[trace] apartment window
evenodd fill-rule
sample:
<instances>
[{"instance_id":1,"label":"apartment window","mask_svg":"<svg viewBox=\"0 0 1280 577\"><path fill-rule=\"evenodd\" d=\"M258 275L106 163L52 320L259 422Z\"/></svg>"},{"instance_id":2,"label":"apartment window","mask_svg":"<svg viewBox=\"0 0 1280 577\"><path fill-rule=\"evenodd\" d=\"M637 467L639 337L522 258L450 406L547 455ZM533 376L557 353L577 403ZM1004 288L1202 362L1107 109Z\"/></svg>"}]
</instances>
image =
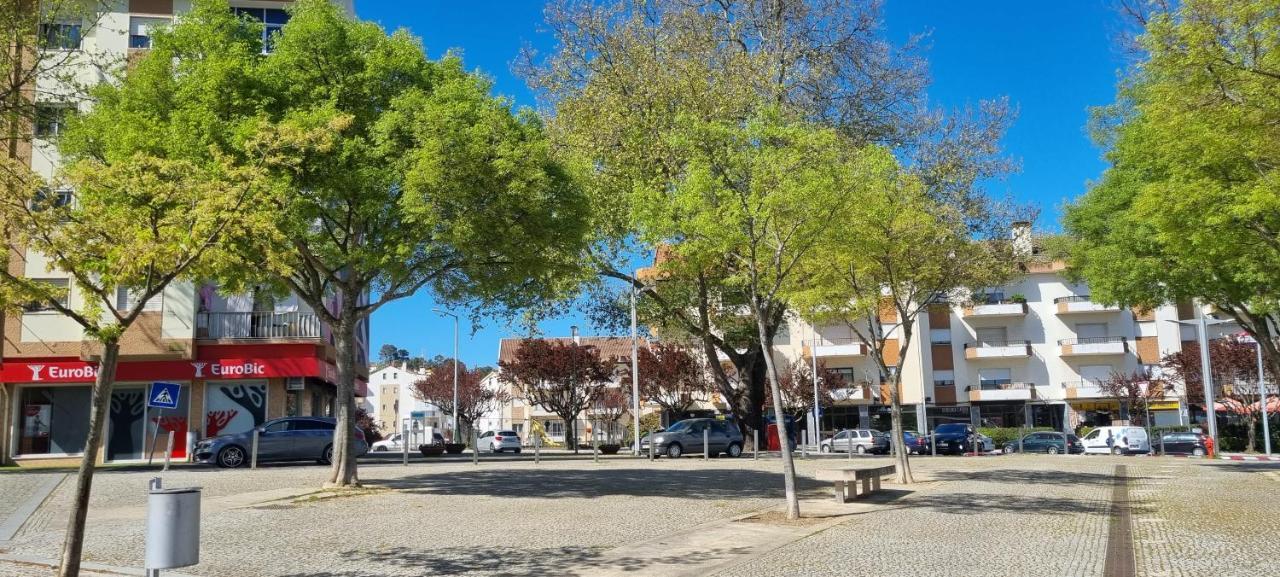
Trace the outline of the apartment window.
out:
<instances>
[{"instance_id":1,"label":"apartment window","mask_svg":"<svg viewBox=\"0 0 1280 577\"><path fill-rule=\"evenodd\" d=\"M564 422L559 420L550 420L545 422L545 431L548 436L563 436L565 432Z\"/></svg>"},{"instance_id":2,"label":"apartment window","mask_svg":"<svg viewBox=\"0 0 1280 577\"><path fill-rule=\"evenodd\" d=\"M37 191L31 202L31 209L38 212L52 208L60 208L72 205L74 197L73 193L70 189L62 188L57 190L43 189Z\"/></svg>"},{"instance_id":3,"label":"apartment window","mask_svg":"<svg viewBox=\"0 0 1280 577\"><path fill-rule=\"evenodd\" d=\"M1078 342L1085 343L1092 341L1096 342L1108 336L1107 333L1107 324L1103 323L1080 323L1076 325L1076 334Z\"/></svg>"},{"instance_id":4,"label":"apartment window","mask_svg":"<svg viewBox=\"0 0 1280 577\"><path fill-rule=\"evenodd\" d=\"M842 379L845 385L852 386L856 381L853 369L848 367L828 369L828 372L832 373Z\"/></svg>"},{"instance_id":5,"label":"apartment window","mask_svg":"<svg viewBox=\"0 0 1280 577\"><path fill-rule=\"evenodd\" d=\"M151 48L151 37L154 30L158 28L170 24L169 20L164 18L144 17L135 17L130 17L129 48L134 49L147 49Z\"/></svg>"},{"instance_id":6,"label":"apartment window","mask_svg":"<svg viewBox=\"0 0 1280 577\"><path fill-rule=\"evenodd\" d=\"M46 278L44 279L31 279L36 283L49 285L54 291L60 295L57 299L58 303L64 307L68 306L69 292L69 279L63 278ZM55 310L48 302L42 301L26 303L23 308L28 312L37 312Z\"/></svg>"},{"instance_id":7,"label":"apartment window","mask_svg":"<svg viewBox=\"0 0 1280 577\"><path fill-rule=\"evenodd\" d=\"M80 48L82 27L80 23L45 23L40 25L40 46L45 49L62 50L76 50Z\"/></svg>"},{"instance_id":8,"label":"apartment window","mask_svg":"<svg viewBox=\"0 0 1280 577\"><path fill-rule=\"evenodd\" d=\"M116 308L120 311L127 311L131 310L138 304L140 295L139 291L131 290L125 287L118 287L116 293ZM143 311L153 312L162 310L163 302L163 293L156 295L145 303L142 308Z\"/></svg>"},{"instance_id":9,"label":"apartment window","mask_svg":"<svg viewBox=\"0 0 1280 577\"><path fill-rule=\"evenodd\" d=\"M1004 346L1007 342L1007 327L990 327L988 328L980 328L976 329L975 334L977 343L982 346Z\"/></svg>"},{"instance_id":10,"label":"apartment window","mask_svg":"<svg viewBox=\"0 0 1280 577\"><path fill-rule=\"evenodd\" d=\"M60 104L37 104L36 108L35 131L35 137L40 139L49 140L53 139L60 135L66 126L66 120L72 107Z\"/></svg>"},{"instance_id":11,"label":"apartment window","mask_svg":"<svg viewBox=\"0 0 1280 577\"><path fill-rule=\"evenodd\" d=\"M939 329L930 329L930 342L933 344L949 344L951 341L951 334L949 328L943 328Z\"/></svg>"},{"instance_id":12,"label":"apartment window","mask_svg":"<svg viewBox=\"0 0 1280 577\"><path fill-rule=\"evenodd\" d=\"M979 380L980 384L983 389L992 388L997 388L1002 385L1006 385L1011 383L1011 369L1007 368L992 368L990 369L983 369L979 371Z\"/></svg>"},{"instance_id":13,"label":"apartment window","mask_svg":"<svg viewBox=\"0 0 1280 577\"><path fill-rule=\"evenodd\" d=\"M1088 384L1096 384L1104 382L1110 379L1114 371L1113 367L1109 365L1082 365L1079 370L1081 381Z\"/></svg>"},{"instance_id":14,"label":"apartment window","mask_svg":"<svg viewBox=\"0 0 1280 577\"><path fill-rule=\"evenodd\" d=\"M1005 295L1003 290L988 290L973 295L973 302L980 304L996 304L1005 301Z\"/></svg>"},{"instance_id":15,"label":"apartment window","mask_svg":"<svg viewBox=\"0 0 1280 577\"><path fill-rule=\"evenodd\" d=\"M236 16L253 20L263 25L262 38L263 54L272 52L274 48L274 36L281 31L283 26L289 21L289 15L285 10L279 9L255 8L245 8L237 7L232 9Z\"/></svg>"},{"instance_id":16,"label":"apartment window","mask_svg":"<svg viewBox=\"0 0 1280 577\"><path fill-rule=\"evenodd\" d=\"M948 370L933 370L933 382L935 387L942 386L955 386L954 371Z\"/></svg>"}]
</instances>

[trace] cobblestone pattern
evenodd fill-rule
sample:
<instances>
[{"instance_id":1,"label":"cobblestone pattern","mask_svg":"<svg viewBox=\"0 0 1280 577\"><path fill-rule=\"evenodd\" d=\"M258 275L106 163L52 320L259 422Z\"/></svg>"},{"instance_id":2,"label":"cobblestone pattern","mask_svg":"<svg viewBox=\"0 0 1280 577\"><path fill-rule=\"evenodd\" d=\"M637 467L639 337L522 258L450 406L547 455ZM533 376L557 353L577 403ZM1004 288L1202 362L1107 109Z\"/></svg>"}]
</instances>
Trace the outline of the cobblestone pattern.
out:
<instances>
[{"instance_id":1,"label":"cobblestone pattern","mask_svg":"<svg viewBox=\"0 0 1280 577\"><path fill-rule=\"evenodd\" d=\"M23 503L30 499L40 486L44 484L48 479L59 475L46 473L28 473L15 471L0 474L0 521L7 518Z\"/></svg>"}]
</instances>

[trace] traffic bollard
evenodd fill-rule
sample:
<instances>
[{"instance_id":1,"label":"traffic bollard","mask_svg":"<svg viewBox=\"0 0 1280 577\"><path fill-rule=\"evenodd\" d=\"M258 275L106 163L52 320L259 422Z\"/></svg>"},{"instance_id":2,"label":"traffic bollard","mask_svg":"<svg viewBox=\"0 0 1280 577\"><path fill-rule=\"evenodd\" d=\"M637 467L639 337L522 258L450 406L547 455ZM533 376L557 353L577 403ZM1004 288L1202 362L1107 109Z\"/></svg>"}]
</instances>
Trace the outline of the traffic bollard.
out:
<instances>
[{"instance_id":1,"label":"traffic bollard","mask_svg":"<svg viewBox=\"0 0 1280 577\"><path fill-rule=\"evenodd\" d=\"M594 464L599 462L599 453L598 432L598 428L597 424L593 421L592 432L592 440L593 460Z\"/></svg>"},{"instance_id":2,"label":"traffic bollard","mask_svg":"<svg viewBox=\"0 0 1280 577\"><path fill-rule=\"evenodd\" d=\"M802 431L802 435L800 441L800 450L802 459L807 459L808 457L807 451L808 435L808 431Z\"/></svg>"},{"instance_id":3,"label":"traffic bollard","mask_svg":"<svg viewBox=\"0 0 1280 577\"><path fill-rule=\"evenodd\" d=\"M753 460L758 460L759 448L759 439L758 441L759 434L758 430L753 430Z\"/></svg>"},{"instance_id":4,"label":"traffic bollard","mask_svg":"<svg viewBox=\"0 0 1280 577\"><path fill-rule=\"evenodd\" d=\"M534 446L535 464L540 464L540 456L541 436L537 434L534 439Z\"/></svg>"},{"instance_id":5,"label":"traffic bollard","mask_svg":"<svg viewBox=\"0 0 1280 577\"><path fill-rule=\"evenodd\" d=\"M170 462L173 451L174 439L174 431L170 430L168 434L166 449L164 459L163 471L168 471L170 466Z\"/></svg>"},{"instance_id":6,"label":"traffic bollard","mask_svg":"<svg viewBox=\"0 0 1280 577\"><path fill-rule=\"evenodd\" d=\"M846 431L847 449L847 459L852 461L854 452L853 447L853 441L852 437L853 431Z\"/></svg>"},{"instance_id":7,"label":"traffic bollard","mask_svg":"<svg viewBox=\"0 0 1280 577\"><path fill-rule=\"evenodd\" d=\"M251 469L256 469L257 467L259 440L259 430L255 428L252 435L251 448Z\"/></svg>"},{"instance_id":8,"label":"traffic bollard","mask_svg":"<svg viewBox=\"0 0 1280 577\"><path fill-rule=\"evenodd\" d=\"M402 463L405 467L408 465L409 455L409 427L405 426L401 437L402 445Z\"/></svg>"},{"instance_id":9,"label":"traffic bollard","mask_svg":"<svg viewBox=\"0 0 1280 577\"><path fill-rule=\"evenodd\" d=\"M477 431L473 428L472 434L473 448L473 454L472 465L478 465L479 444Z\"/></svg>"},{"instance_id":10,"label":"traffic bollard","mask_svg":"<svg viewBox=\"0 0 1280 577\"><path fill-rule=\"evenodd\" d=\"M703 433L703 455L704 461L709 459L709 430L704 428Z\"/></svg>"},{"instance_id":11,"label":"traffic bollard","mask_svg":"<svg viewBox=\"0 0 1280 577\"><path fill-rule=\"evenodd\" d=\"M1025 432L1023 427L1020 427L1019 429L1018 450L1019 454L1024 454L1023 438L1025 437Z\"/></svg>"}]
</instances>

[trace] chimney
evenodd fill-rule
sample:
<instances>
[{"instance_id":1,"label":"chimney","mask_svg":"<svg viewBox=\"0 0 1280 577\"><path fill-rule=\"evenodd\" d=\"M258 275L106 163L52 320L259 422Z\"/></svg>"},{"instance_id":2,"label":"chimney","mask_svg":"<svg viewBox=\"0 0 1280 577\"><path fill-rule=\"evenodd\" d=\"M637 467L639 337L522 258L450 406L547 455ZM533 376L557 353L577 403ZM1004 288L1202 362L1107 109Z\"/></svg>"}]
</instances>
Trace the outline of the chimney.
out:
<instances>
[{"instance_id":1,"label":"chimney","mask_svg":"<svg viewBox=\"0 0 1280 577\"><path fill-rule=\"evenodd\" d=\"M1031 227L1031 222L1027 221L1016 221L1011 224L1011 236L1013 247L1014 255L1020 257L1030 257L1033 252L1033 245Z\"/></svg>"}]
</instances>

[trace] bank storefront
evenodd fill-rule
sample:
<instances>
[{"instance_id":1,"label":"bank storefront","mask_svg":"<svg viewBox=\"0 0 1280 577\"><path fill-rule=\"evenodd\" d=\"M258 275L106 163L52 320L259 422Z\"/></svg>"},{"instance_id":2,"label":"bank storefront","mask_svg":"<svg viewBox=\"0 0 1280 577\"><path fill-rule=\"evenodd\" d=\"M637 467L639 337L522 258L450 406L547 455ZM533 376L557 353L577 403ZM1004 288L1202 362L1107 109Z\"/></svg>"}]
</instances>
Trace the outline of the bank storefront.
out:
<instances>
[{"instance_id":1,"label":"bank storefront","mask_svg":"<svg viewBox=\"0 0 1280 577\"><path fill-rule=\"evenodd\" d=\"M102 462L124 462L162 458L169 431L174 433L174 459L187 458L187 432L193 432L197 438L248 431L269 419L291 414L332 414L332 401L322 406L310 398L333 398L316 391L332 391L337 372L331 363L315 356L243 357L221 356L235 347L210 347L194 361L156 361L120 362L109 403L101 453ZM15 461L68 458L77 458L84 452L90 414L91 386L97 374L97 365L78 360L25 360L5 362L0 369L0 381L8 390L8 451ZM162 410L146 407L147 388L154 380L180 384L178 408ZM308 394L302 398L286 411L286 397Z\"/></svg>"}]
</instances>

